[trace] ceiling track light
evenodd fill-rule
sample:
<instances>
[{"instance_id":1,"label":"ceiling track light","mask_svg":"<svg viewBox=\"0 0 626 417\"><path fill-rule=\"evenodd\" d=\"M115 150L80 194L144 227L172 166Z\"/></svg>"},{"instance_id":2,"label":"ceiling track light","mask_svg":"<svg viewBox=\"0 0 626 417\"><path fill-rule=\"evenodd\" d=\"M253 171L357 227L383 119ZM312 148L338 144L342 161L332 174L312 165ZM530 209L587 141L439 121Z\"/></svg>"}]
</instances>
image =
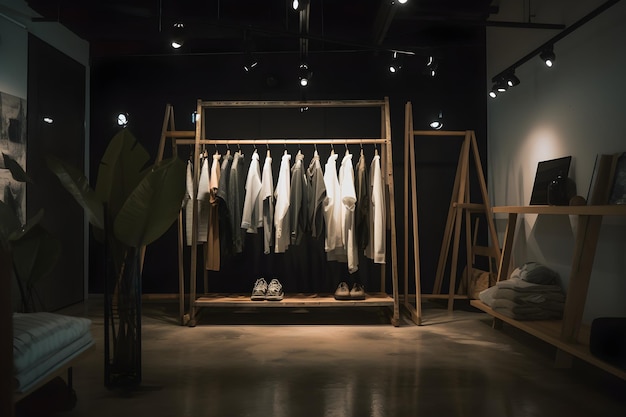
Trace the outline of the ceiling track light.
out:
<instances>
[{"instance_id":1,"label":"ceiling track light","mask_svg":"<svg viewBox=\"0 0 626 417\"><path fill-rule=\"evenodd\" d=\"M494 99L498 96L498 92L495 86L495 84L490 91L489 93L489 97L493 99Z\"/></svg>"},{"instance_id":2,"label":"ceiling track light","mask_svg":"<svg viewBox=\"0 0 626 417\"><path fill-rule=\"evenodd\" d=\"M429 56L426 64L426 68L425 71L427 75L431 77L435 77L437 73L438 66L439 64L437 59L433 56Z\"/></svg>"},{"instance_id":3,"label":"ceiling track light","mask_svg":"<svg viewBox=\"0 0 626 417\"><path fill-rule=\"evenodd\" d=\"M129 121L129 114L125 112L120 112L117 116L117 123L120 127L124 128L128 125Z\"/></svg>"},{"instance_id":4,"label":"ceiling track light","mask_svg":"<svg viewBox=\"0 0 626 417\"><path fill-rule=\"evenodd\" d=\"M506 85L507 83L508 87L513 87L517 86L520 82L519 78L515 75L514 71L511 72L505 75Z\"/></svg>"},{"instance_id":5,"label":"ceiling track light","mask_svg":"<svg viewBox=\"0 0 626 417\"><path fill-rule=\"evenodd\" d=\"M540 53L540 57L547 67L549 68L553 67L553 66L555 62L555 56L552 45L549 46L549 47L545 49Z\"/></svg>"},{"instance_id":6,"label":"ceiling track light","mask_svg":"<svg viewBox=\"0 0 626 417\"><path fill-rule=\"evenodd\" d=\"M299 78L300 86L303 88L307 88L310 83L310 81L312 77L312 72L309 68L307 63L301 63L299 67Z\"/></svg>"},{"instance_id":7,"label":"ceiling track light","mask_svg":"<svg viewBox=\"0 0 626 417\"><path fill-rule=\"evenodd\" d=\"M292 9L299 12L305 10L309 4L309 0L293 0L292 3Z\"/></svg>"},{"instance_id":8,"label":"ceiling track light","mask_svg":"<svg viewBox=\"0 0 626 417\"><path fill-rule=\"evenodd\" d=\"M393 51L392 55L392 59L389 65L388 70L391 74L395 74L399 72L402 67L400 57L397 51Z\"/></svg>"},{"instance_id":9,"label":"ceiling track light","mask_svg":"<svg viewBox=\"0 0 626 417\"><path fill-rule=\"evenodd\" d=\"M172 30L172 35L171 39L170 44L173 49L180 49L184 45L185 37L185 30L183 22L178 22L174 24Z\"/></svg>"},{"instance_id":10,"label":"ceiling track light","mask_svg":"<svg viewBox=\"0 0 626 417\"><path fill-rule=\"evenodd\" d=\"M535 49L524 56L501 72L492 77L492 82L496 83L499 78L508 73L514 70L531 59L538 55L545 62L547 66L552 67L555 62L555 55L553 49L556 43L587 23L619 2L621 0L608 0L587 14Z\"/></svg>"},{"instance_id":11,"label":"ceiling track light","mask_svg":"<svg viewBox=\"0 0 626 417\"><path fill-rule=\"evenodd\" d=\"M429 124L430 127L434 130L440 130L444 127L444 122L443 118L442 111L440 111L435 119L432 120Z\"/></svg>"}]
</instances>

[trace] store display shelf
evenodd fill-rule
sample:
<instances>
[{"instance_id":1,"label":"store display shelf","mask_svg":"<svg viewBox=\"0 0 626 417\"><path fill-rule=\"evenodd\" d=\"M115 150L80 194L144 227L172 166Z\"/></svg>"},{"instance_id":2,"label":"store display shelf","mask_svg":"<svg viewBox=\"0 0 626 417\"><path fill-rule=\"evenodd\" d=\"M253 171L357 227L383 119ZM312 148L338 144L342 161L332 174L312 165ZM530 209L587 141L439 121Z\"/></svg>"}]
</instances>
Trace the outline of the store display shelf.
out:
<instances>
[{"instance_id":1,"label":"store display shelf","mask_svg":"<svg viewBox=\"0 0 626 417\"><path fill-rule=\"evenodd\" d=\"M626 205L601 205L579 206L562 206L540 205L532 205L530 206L501 206L493 207L492 209L494 213L541 214L581 215L600 215L598 216L613 215L622 216L626 215Z\"/></svg>"},{"instance_id":2,"label":"store display shelf","mask_svg":"<svg viewBox=\"0 0 626 417\"><path fill-rule=\"evenodd\" d=\"M228 294L211 293L199 295L195 302L195 307L245 307L258 308L313 307L339 307L352 306L375 307L393 307L394 301L392 297L385 293L368 293L364 300L335 300L332 294L285 294L284 299L280 301L252 301L249 294Z\"/></svg>"},{"instance_id":3,"label":"store display shelf","mask_svg":"<svg viewBox=\"0 0 626 417\"><path fill-rule=\"evenodd\" d=\"M626 380L626 370L614 366L602 360L591 354L588 344L580 341L574 342L567 342L562 340L560 336L562 321L558 320L536 321L520 321L507 316L495 311L479 300L473 300L469 303L476 308L481 310L487 313L491 316L544 341L554 346L558 349L593 365L622 379Z\"/></svg>"}]
</instances>

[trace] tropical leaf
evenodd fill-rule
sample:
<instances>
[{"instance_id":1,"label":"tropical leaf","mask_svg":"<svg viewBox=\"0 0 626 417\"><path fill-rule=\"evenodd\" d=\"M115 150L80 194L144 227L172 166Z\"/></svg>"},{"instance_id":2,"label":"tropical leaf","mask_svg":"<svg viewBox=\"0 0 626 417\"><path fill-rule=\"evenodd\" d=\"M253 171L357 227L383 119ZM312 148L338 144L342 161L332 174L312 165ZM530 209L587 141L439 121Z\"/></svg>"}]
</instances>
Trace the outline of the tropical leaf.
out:
<instances>
[{"instance_id":1,"label":"tropical leaf","mask_svg":"<svg viewBox=\"0 0 626 417\"><path fill-rule=\"evenodd\" d=\"M17 229L9 236L9 240L14 241L18 240L30 232L33 228L39 224L42 219L44 214L44 210L40 209L35 216L28 220L28 222L24 225L22 225Z\"/></svg>"},{"instance_id":2,"label":"tropical leaf","mask_svg":"<svg viewBox=\"0 0 626 417\"><path fill-rule=\"evenodd\" d=\"M104 229L104 214L103 205L89 184L87 179L81 171L56 157L50 155L46 158L48 166L59 179L62 184L75 199L80 206L84 209L90 223L95 227L99 229Z\"/></svg>"},{"instance_id":3,"label":"tropical leaf","mask_svg":"<svg viewBox=\"0 0 626 417\"><path fill-rule=\"evenodd\" d=\"M100 162L95 191L101 201L107 204L109 212L114 219L128 197L145 175L145 168L150 158L149 154L128 129L121 129L111 140Z\"/></svg>"},{"instance_id":4,"label":"tropical leaf","mask_svg":"<svg viewBox=\"0 0 626 417\"><path fill-rule=\"evenodd\" d=\"M20 182L24 182L33 183L30 178L19 164L19 163L10 156L4 153L2 153L3 158L5 167L9 170L14 180Z\"/></svg>"},{"instance_id":5,"label":"tropical leaf","mask_svg":"<svg viewBox=\"0 0 626 417\"><path fill-rule=\"evenodd\" d=\"M16 240L12 242L14 266L19 279L24 283L32 285L50 272L56 264L60 256L61 250L61 242L38 223L31 227Z\"/></svg>"},{"instance_id":6,"label":"tropical leaf","mask_svg":"<svg viewBox=\"0 0 626 417\"><path fill-rule=\"evenodd\" d=\"M132 247L139 247L147 245L157 239L166 232L178 216L185 190L186 165L178 158L174 157L164 162L147 174L127 199L117 216L114 223L114 234L122 242Z\"/></svg>"},{"instance_id":7,"label":"tropical leaf","mask_svg":"<svg viewBox=\"0 0 626 417\"><path fill-rule=\"evenodd\" d=\"M0 242L8 242L10 237L17 231L21 230L21 222L15 214L11 207L4 202L0 201Z\"/></svg>"}]
</instances>

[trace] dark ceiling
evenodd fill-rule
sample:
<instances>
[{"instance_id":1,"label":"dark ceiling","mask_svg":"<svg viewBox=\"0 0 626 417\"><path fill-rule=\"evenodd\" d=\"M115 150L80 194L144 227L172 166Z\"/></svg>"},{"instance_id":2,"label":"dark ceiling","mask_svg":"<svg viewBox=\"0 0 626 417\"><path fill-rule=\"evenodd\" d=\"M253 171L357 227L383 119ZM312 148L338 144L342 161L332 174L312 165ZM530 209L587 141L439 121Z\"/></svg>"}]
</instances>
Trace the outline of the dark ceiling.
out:
<instances>
[{"instance_id":1,"label":"dark ceiling","mask_svg":"<svg viewBox=\"0 0 626 417\"><path fill-rule=\"evenodd\" d=\"M413 52L418 55L443 55L457 47L482 41L476 39L477 28L484 27L490 15L497 13L499 0L409 0L405 5L391 0L311 0L308 11L298 13L291 9L291 0L27 0L28 5L42 16L39 20L59 22L90 43L92 59L126 55L150 55L173 54L168 42L174 22L182 21L185 26L186 44L175 53L187 54L242 53L245 44L258 52L292 52L309 53L332 50L399 50Z\"/></svg>"}]
</instances>

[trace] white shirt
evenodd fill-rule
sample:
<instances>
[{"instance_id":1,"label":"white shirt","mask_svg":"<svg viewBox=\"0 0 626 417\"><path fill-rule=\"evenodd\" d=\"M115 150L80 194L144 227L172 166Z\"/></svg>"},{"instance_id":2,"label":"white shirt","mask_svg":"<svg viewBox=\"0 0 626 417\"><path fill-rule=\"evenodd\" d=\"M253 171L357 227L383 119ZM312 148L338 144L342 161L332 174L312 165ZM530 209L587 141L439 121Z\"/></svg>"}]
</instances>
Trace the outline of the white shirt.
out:
<instances>
[{"instance_id":1,"label":"white shirt","mask_svg":"<svg viewBox=\"0 0 626 417\"><path fill-rule=\"evenodd\" d=\"M347 257L348 269L351 274L358 270L358 253L355 234L355 221L356 193L354 183L354 172L352 164L352 155L347 150L341 164L339 180L341 191L341 211L342 233L342 242L346 252Z\"/></svg>"},{"instance_id":2,"label":"white shirt","mask_svg":"<svg viewBox=\"0 0 626 417\"><path fill-rule=\"evenodd\" d=\"M324 182L327 194L324 204L324 215L326 227L325 249L328 260L343 260L345 257L345 251L343 247L342 237L341 206L341 191L337 175L336 166L336 162L338 155L333 152L329 157L325 165L324 176Z\"/></svg>"},{"instance_id":3,"label":"white shirt","mask_svg":"<svg viewBox=\"0 0 626 417\"><path fill-rule=\"evenodd\" d=\"M365 250L365 256L380 264L385 263L386 243L386 228L384 186L381 170L380 161L380 157L377 153L373 158L370 169L371 198L370 215L371 213L370 228L369 243Z\"/></svg>"},{"instance_id":4,"label":"white shirt","mask_svg":"<svg viewBox=\"0 0 626 417\"><path fill-rule=\"evenodd\" d=\"M262 214L259 205L259 200L258 198L262 185L260 174L259 160L259 156L256 150L255 150L251 158L251 162L248 170L245 188L245 193L241 226L242 229L246 229L247 233L256 233L258 227L260 227L259 220L262 220Z\"/></svg>"},{"instance_id":5,"label":"white shirt","mask_svg":"<svg viewBox=\"0 0 626 417\"><path fill-rule=\"evenodd\" d=\"M290 161L291 155L285 152L281 159L281 164L279 170L279 176L275 191L275 195L276 201L274 217L275 233L275 253L284 253L289 245L290 241L290 229L288 212L290 201Z\"/></svg>"},{"instance_id":6,"label":"white shirt","mask_svg":"<svg viewBox=\"0 0 626 417\"><path fill-rule=\"evenodd\" d=\"M269 255L271 246L273 242L273 227L274 205L274 192L272 166L272 159L268 150L264 163L262 172L261 187L258 198L261 204L262 210L262 223L264 230L264 253Z\"/></svg>"}]
</instances>

